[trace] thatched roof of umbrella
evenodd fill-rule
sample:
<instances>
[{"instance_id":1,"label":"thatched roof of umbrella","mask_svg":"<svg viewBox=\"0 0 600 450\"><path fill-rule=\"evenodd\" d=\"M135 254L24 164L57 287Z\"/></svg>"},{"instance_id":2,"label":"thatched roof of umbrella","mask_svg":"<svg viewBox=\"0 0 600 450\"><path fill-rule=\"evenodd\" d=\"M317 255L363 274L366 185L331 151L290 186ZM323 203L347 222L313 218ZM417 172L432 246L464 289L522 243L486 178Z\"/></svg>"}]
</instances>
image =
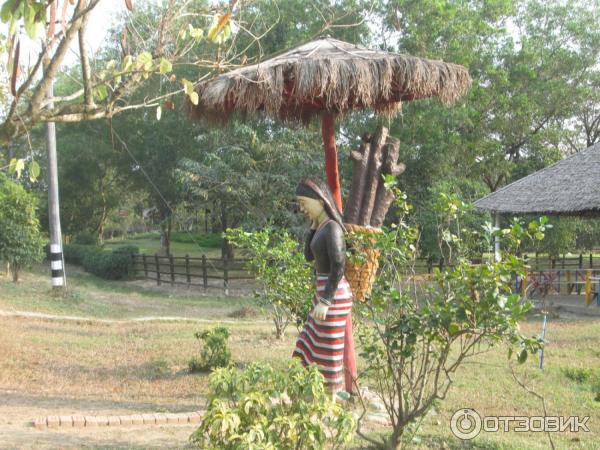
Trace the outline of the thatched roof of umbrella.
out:
<instances>
[{"instance_id":1,"label":"thatched roof of umbrella","mask_svg":"<svg viewBox=\"0 0 600 450\"><path fill-rule=\"evenodd\" d=\"M600 216L600 143L599 143L554 164L518 180L475 202L476 208L499 213L523 214L528 213L555 215L569 215Z\"/></svg>"},{"instance_id":2,"label":"thatched roof of umbrella","mask_svg":"<svg viewBox=\"0 0 600 450\"><path fill-rule=\"evenodd\" d=\"M437 96L445 103L451 103L464 94L470 85L471 79L466 69L460 65L371 49L330 38L322 38L303 45L261 63L237 69L200 83L195 87L200 99L197 107L188 102L188 111L193 118L203 117L218 122L227 121L233 112L248 113L263 111L268 115L290 121L306 121L325 110L334 113L342 113L352 109L369 108L381 113L393 114L399 110L402 102L428 97Z\"/></svg>"}]
</instances>

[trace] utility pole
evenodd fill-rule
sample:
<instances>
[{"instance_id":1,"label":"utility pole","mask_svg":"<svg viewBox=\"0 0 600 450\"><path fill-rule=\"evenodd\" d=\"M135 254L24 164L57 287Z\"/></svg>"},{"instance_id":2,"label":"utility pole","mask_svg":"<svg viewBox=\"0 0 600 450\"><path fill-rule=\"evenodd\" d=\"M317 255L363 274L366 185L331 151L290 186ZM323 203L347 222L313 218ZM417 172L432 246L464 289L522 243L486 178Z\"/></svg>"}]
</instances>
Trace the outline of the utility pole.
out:
<instances>
[{"instance_id":1,"label":"utility pole","mask_svg":"<svg viewBox=\"0 0 600 450\"><path fill-rule=\"evenodd\" d=\"M62 237L60 219L58 176L56 142L56 130L54 122L46 122L46 137L48 156L48 195L49 217L50 245L50 256L52 280L53 289L62 289L66 284L66 277L64 271L64 261L62 249ZM53 83L51 83L46 95L48 99L53 99ZM49 103L48 108L53 110L53 104Z\"/></svg>"}]
</instances>

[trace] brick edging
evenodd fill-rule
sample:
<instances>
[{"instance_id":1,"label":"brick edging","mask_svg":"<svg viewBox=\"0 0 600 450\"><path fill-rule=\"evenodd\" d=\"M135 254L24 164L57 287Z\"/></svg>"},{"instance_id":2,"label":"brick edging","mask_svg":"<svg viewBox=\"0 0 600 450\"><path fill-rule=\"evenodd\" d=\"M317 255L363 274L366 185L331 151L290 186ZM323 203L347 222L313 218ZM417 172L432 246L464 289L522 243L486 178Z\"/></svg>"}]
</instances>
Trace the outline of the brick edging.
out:
<instances>
[{"instance_id":1,"label":"brick edging","mask_svg":"<svg viewBox=\"0 0 600 450\"><path fill-rule=\"evenodd\" d=\"M63 416L53 415L37 418L33 421L33 425L36 429L59 428L107 427L139 425L166 425L196 423L200 423L202 418L203 411L195 411L184 413L157 413L143 414L121 415L91 415L87 416L79 415Z\"/></svg>"}]
</instances>

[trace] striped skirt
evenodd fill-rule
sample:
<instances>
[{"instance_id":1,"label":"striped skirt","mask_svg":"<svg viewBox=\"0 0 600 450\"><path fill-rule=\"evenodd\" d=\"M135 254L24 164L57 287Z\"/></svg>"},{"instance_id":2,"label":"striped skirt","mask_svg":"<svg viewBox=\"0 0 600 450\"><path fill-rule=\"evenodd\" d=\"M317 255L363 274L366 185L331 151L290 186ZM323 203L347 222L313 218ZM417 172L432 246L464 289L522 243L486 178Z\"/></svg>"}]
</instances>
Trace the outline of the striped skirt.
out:
<instances>
[{"instance_id":1,"label":"striped skirt","mask_svg":"<svg viewBox=\"0 0 600 450\"><path fill-rule=\"evenodd\" d=\"M297 341L293 356L300 358L303 365L316 364L325 379L327 387L332 393L343 389L344 379L343 364L346 321L352 309L352 291L344 276L340 281L334 298L324 321L314 319L311 313ZM317 296L325 290L328 274L317 274ZM318 302L316 295L313 299L313 308Z\"/></svg>"}]
</instances>

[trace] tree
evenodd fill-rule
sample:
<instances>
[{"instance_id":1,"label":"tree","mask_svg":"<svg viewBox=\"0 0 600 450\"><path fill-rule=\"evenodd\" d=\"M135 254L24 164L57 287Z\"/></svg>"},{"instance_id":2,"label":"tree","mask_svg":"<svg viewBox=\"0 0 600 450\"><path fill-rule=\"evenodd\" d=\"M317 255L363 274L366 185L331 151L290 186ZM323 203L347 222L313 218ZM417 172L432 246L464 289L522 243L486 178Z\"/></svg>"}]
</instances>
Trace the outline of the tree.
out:
<instances>
[{"instance_id":1,"label":"tree","mask_svg":"<svg viewBox=\"0 0 600 450\"><path fill-rule=\"evenodd\" d=\"M0 173L0 256L10 265L14 282L18 282L20 270L30 264L39 261L43 258L43 247L45 240L41 237L39 222L36 216L37 201L34 195L26 191L20 184L7 178L4 174Z\"/></svg>"},{"instance_id":2,"label":"tree","mask_svg":"<svg viewBox=\"0 0 600 450\"><path fill-rule=\"evenodd\" d=\"M197 102L191 81L170 76L175 64L185 64L196 68L196 73L206 76L240 63L242 55L234 46L231 23L241 18L248 2L234 1L215 7L203 0L136 3L138 9L125 16L126 20L119 25L118 38L108 44L107 48L116 58L107 60L102 53L95 60L86 45L86 31L100 0L83 0L71 1L7 0L2 3L1 20L10 25L5 52L10 56L7 68L12 99L0 124L0 141L9 142L41 122L75 122L113 117L123 111L149 108L170 107L169 98L183 92ZM66 55L77 39L79 53L78 74L80 85L67 91L59 92L51 99L46 99L46 93L60 72ZM167 87L167 91L132 102L131 93L149 77L158 77ZM32 64L21 69L25 62L20 57L20 41L27 39L41 39L38 49L31 58ZM252 31L239 25L238 32ZM18 27L24 25L24 32ZM129 7L133 2L125 2Z\"/></svg>"}]
</instances>

